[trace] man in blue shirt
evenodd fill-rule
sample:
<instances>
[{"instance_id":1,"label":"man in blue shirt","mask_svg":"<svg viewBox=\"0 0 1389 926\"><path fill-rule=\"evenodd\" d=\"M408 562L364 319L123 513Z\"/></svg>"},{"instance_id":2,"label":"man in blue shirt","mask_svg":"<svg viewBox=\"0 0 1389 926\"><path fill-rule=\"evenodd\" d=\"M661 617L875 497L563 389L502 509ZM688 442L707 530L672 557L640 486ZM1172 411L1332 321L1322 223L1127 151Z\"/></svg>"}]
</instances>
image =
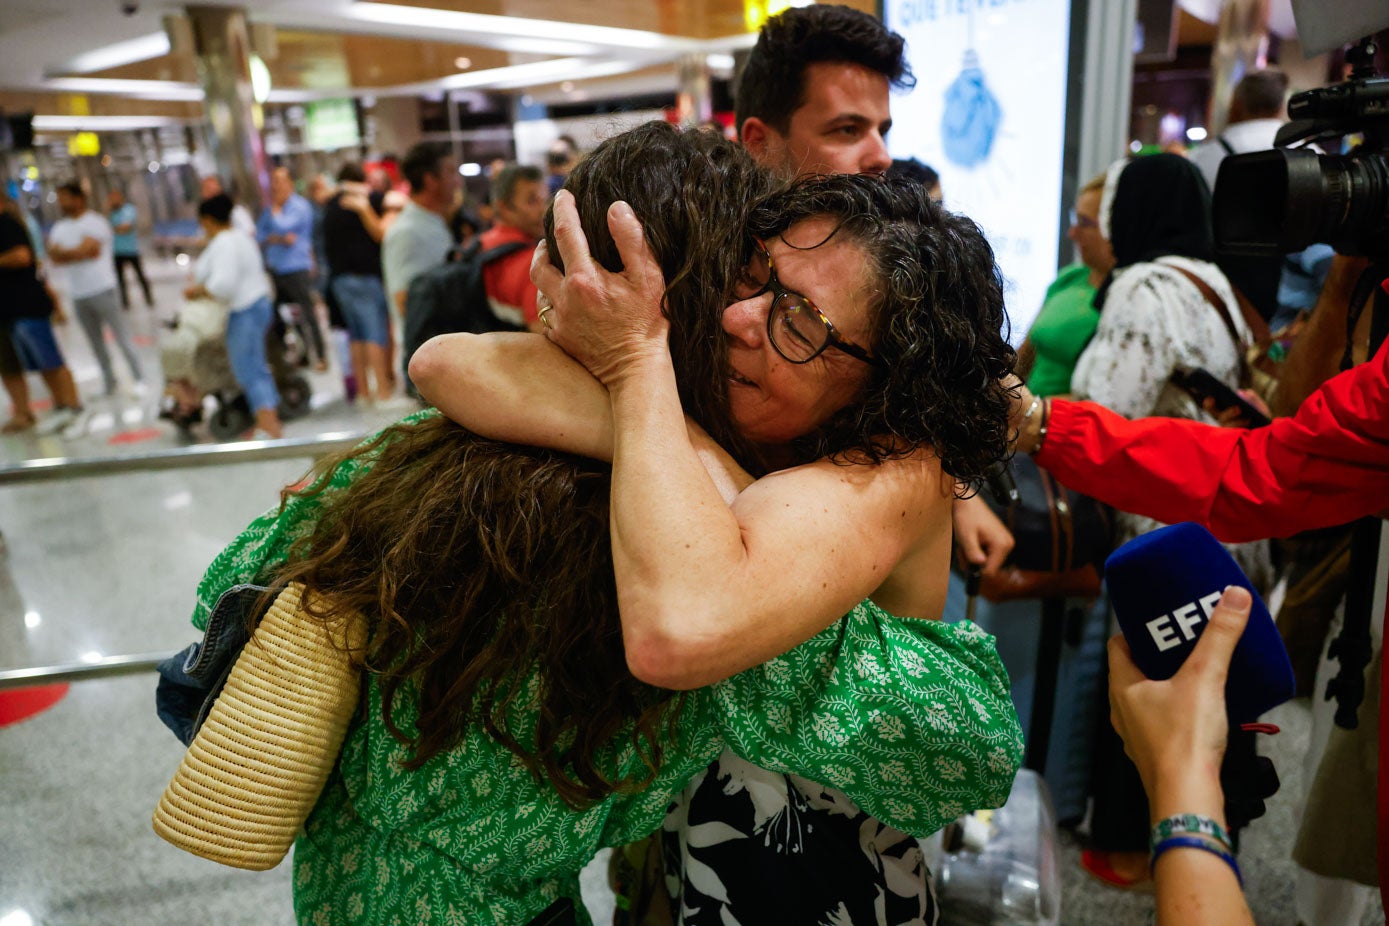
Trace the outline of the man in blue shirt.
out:
<instances>
[{"instance_id":1,"label":"man in blue shirt","mask_svg":"<svg viewBox=\"0 0 1389 926\"><path fill-rule=\"evenodd\" d=\"M125 266L129 265L133 268L141 287L148 307L153 308L153 301L149 284L143 270L139 253L136 226L138 214L135 206L127 201L122 190L113 188L108 197L108 218L113 229L113 255L123 309L129 309L129 300L126 282Z\"/></svg>"},{"instance_id":2,"label":"man in blue shirt","mask_svg":"<svg viewBox=\"0 0 1389 926\"><path fill-rule=\"evenodd\" d=\"M271 204L261 214L256 224L257 239L264 250L265 262L274 282L276 306L291 304L296 306L295 325L304 349L303 364L307 365L311 355L318 371L327 370L327 356L313 296L313 240L314 208L306 199L294 192L293 179L286 167L278 167L271 175Z\"/></svg>"}]
</instances>

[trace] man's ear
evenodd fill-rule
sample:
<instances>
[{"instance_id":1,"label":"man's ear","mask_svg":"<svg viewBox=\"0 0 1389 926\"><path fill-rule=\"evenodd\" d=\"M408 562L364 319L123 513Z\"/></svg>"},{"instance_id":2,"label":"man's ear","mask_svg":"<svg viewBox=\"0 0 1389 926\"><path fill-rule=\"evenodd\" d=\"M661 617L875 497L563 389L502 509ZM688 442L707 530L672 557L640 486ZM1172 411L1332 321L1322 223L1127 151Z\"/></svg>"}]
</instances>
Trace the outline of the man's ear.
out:
<instances>
[{"instance_id":1,"label":"man's ear","mask_svg":"<svg viewBox=\"0 0 1389 926\"><path fill-rule=\"evenodd\" d=\"M781 140L781 135L758 117L748 117L741 126L740 137L742 144L757 163L767 163L774 149Z\"/></svg>"}]
</instances>

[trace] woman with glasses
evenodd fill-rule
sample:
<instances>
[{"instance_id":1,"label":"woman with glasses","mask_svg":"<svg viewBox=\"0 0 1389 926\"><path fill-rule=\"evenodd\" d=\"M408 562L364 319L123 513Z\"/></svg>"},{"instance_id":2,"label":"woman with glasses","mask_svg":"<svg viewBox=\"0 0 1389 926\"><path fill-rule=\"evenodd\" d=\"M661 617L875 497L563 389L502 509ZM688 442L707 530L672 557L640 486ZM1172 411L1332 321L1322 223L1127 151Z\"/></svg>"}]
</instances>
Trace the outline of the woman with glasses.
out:
<instances>
[{"instance_id":1,"label":"woman with glasses","mask_svg":"<svg viewBox=\"0 0 1389 926\"><path fill-rule=\"evenodd\" d=\"M295 911L301 923L584 923L577 873L599 847L632 842L658 829L673 798L727 747L754 762L824 781L894 825L929 833L964 810L1004 801L1021 755L1021 737L992 639L972 626L895 618L864 597L816 603L816 620L781 621L783 607L769 600L759 613L777 633L746 640L755 654L737 668L722 651L680 682L684 692L648 683L678 680L615 582L611 523L608 467L576 456L481 438L429 410L406 419L318 470L319 476L251 526L216 559L199 587L195 624L205 626L218 599L241 583L303 583L310 616L329 621L360 613L367 627L362 703L322 794L294 848ZM775 223L799 202L768 195L770 183L741 149L715 136L653 124L603 142L568 178L564 229L579 233L575 207L595 233L582 252L615 270L632 247L602 233L608 204L623 197L641 216L656 259L650 283L670 313L667 372L676 391L681 442L697 450L701 477L723 487L718 503L729 515L766 464L729 415L731 368L720 346L721 310L754 248L743 232L755 211L779 281L796 287ZM939 239L942 271L977 260L980 232L845 177L814 188L840 208L880 216L887 258L920 268L917 232ZM809 545L787 543L785 568L807 582L840 581ZM540 337L478 340L501 351L535 344L554 362L575 364ZM825 437L834 452L858 447L847 427ZM817 503L834 504L835 487L803 485ZM839 305L837 284L815 291L816 306ZM835 318L844 338L882 346ZM855 538L825 536L818 545L831 552ZM843 468L867 488L869 466ZM988 461L960 456L967 476ZM999 420L993 455L1007 437ZM589 433L589 456L604 456ZM981 278L998 284L989 261Z\"/></svg>"},{"instance_id":2,"label":"woman with glasses","mask_svg":"<svg viewBox=\"0 0 1389 926\"><path fill-rule=\"evenodd\" d=\"M1067 395L1071 390L1071 377L1078 359L1095 332L1101 314L1093 305L1096 292L1114 265L1113 251L1108 240L1099 228L1098 217L1105 176L1101 174L1089 180L1081 190L1071 211L1067 236L1075 246L1078 261L1062 270L1056 280L1048 287L1043 304L1018 353L1018 373L1034 394L1045 397Z\"/></svg>"},{"instance_id":3,"label":"woman with glasses","mask_svg":"<svg viewBox=\"0 0 1389 926\"><path fill-rule=\"evenodd\" d=\"M451 336L431 342L412 363L411 377L440 410L483 434L613 460L612 546L626 657L634 673L655 685L681 689L710 684L776 657L790 643L822 631L855 602L867 598L890 613L928 619L942 614L951 550L951 509L956 481L977 484L993 452L1001 390L991 377L1013 359L1002 337L1002 291L988 245L972 222L942 210L911 182L852 176L803 180L751 209L746 243L733 238L723 246L747 262L708 351L727 355L726 400L738 435L752 442L769 475L738 474L730 483L711 478L689 436L673 371L660 270L643 241L643 227L620 202L604 217L620 249L621 273L608 270L589 255L571 198L561 192L554 205L553 247L538 255L532 276L551 302L542 315L551 339L573 357L536 338ZM833 784L725 753L684 792L667 821L666 871L681 922L879 922L934 922L937 914L921 853L907 833L928 834L918 826L887 826ZM960 770L949 761L933 764L931 789L950 788ZM941 714L937 733L948 736L965 717ZM888 776L921 762L908 748ZM866 663L833 670L874 675L879 669Z\"/></svg>"}]
</instances>

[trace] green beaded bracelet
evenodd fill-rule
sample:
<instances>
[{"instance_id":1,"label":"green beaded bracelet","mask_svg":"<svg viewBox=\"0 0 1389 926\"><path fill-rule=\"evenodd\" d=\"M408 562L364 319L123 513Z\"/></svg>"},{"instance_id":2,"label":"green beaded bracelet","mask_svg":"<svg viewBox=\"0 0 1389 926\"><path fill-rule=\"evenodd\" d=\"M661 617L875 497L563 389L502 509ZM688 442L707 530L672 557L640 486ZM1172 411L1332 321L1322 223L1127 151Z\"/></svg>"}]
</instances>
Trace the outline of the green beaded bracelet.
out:
<instances>
[{"instance_id":1,"label":"green beaded bracelet","mask_svg":"<svg viewBox=\"0 0 1389 926\"><path fill-rule=\"evenodd\" d=\"M1195 814L1179 814L1161 820L1153 826L1150 835L1150 849L1174 835L1181 834L1199 834L1211 837L1223 845L1230 852L1234 851L1232 839L1222 826L1212 818Z\"/></svg>"}]
</instances>

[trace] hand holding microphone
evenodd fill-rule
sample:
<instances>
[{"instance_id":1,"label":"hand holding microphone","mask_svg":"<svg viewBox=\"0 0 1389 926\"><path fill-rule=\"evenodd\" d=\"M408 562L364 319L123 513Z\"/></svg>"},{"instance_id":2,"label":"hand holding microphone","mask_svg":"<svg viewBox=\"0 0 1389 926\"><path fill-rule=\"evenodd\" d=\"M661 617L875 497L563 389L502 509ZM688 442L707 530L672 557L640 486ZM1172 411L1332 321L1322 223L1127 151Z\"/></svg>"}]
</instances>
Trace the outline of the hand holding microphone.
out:
<instances>
[{"instance_id":1,"label":"hand holding microphone","mask_svg":"<svg viewBox=\"0 0 1389 926\"><path fill-rule=\"evenodd\" d=\"M1154 816L1166 815L1158 806L1173 799L1167 795L1173 787L1211 789L1219 796L1219 772L1227 741L1228 725L1224 693L1230 661L1249 619L1253 596L1241 586L1232 586L1225 590L1212 612L1204 631L1180 669L1170 679L1157 681L1147 678L1133 661L1129 645L1121 634L1109 639L1111 721L1124 742L1126 752L1135 763L1154 808ZM1208 804L1210 793L1197 798ZM1190 810L1186 801L1177 812Z\"/></svg>"}]
</instances>

